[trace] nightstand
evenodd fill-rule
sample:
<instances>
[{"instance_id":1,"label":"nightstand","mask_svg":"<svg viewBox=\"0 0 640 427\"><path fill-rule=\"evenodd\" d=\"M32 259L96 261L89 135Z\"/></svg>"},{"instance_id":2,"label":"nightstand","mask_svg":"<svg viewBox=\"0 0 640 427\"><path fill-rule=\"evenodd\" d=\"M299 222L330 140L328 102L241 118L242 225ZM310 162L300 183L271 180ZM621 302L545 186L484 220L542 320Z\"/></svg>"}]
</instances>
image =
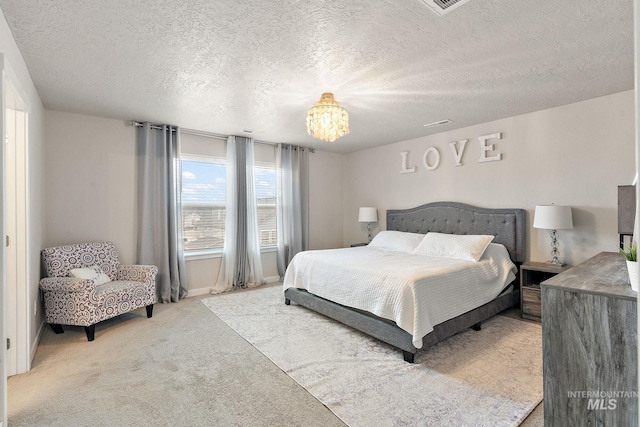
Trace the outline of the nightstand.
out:
<instances>
[{"instance_id":1,"label":"nightstand","mask_svg":"<svg viewBox=\"0 0 640 427\"><path fill-rule=\"evenodd\" d=\"M520 266L520 295L521 317L527 319L541 322L541 298L540 283L572 267L568 265L562 266L544 262L526 262Z\"/></svg>"}]
</instances>

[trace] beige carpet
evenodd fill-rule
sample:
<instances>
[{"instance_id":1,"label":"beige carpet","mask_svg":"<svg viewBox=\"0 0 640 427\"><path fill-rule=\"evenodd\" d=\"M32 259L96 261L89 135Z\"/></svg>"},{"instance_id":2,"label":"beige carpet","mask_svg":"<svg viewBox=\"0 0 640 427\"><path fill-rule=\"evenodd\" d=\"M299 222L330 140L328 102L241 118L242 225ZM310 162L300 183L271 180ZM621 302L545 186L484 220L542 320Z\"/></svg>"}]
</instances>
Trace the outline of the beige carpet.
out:
<instances>
[{"instance_id":1,"label":"beige carpet","mask_svg":"<svg viewBox=\"0 0 640 427\"><path fill-rule=\"evenodd\" d=\"M65 328L65 334L55 335L47 325L30 372L8 378L8 426L235 426L244 427L259 426L344 427L343 423L323 405L209 311L196 297L173 304L156 304L152 318L147 320L144 308L98 324L94 342L87 342L83 328Z\"/></svg>"},{"instance_id":2,"label":"beige carpet","mask_svg":"<svg viewBox=\"0 0 640 427\"><path fill-rule=\"evenodd\" d=\"M9 426L218 426L267 427L293 426L345 427L344 423L315 398L216 316L200 302L201 297L185 299L176 304L156 304L153 319L147 319L143 309L100 323L96 328L96 340L88 343L83 328L66 328L64 334L56 335L46 326L30 372L8 378L8 406ZM542 427L542 409L540 404L521 426Z\"/></svg>"},{"instance_id":3,"label":"beige carpet","mask_svg":"<svg viewBox=\"0 0 640 427\"><path fill-rule=\"evenodd\" d=\"M212 311L323 403L350 427L435 425L442 426L518 426L542 399L541 327L537 325L498 315L484 323L481 332L468 330L418 354L414 365L404 362L398 350L301 307L284 305L280 287L270 287L245 292L214 296L203 301Z\"/></svg>"}]
</instances>

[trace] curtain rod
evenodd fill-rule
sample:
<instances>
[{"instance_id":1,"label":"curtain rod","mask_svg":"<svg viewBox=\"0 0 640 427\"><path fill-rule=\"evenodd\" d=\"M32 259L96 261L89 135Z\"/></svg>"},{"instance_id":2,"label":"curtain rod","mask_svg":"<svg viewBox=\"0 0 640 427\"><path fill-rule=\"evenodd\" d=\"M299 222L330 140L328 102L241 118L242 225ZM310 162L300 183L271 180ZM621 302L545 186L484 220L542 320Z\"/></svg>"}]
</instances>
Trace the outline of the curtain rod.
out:
<instances>
[{"instance_id":1,"label":"curtain rod","mask_svg":"<svg viewBox=\"0 0 640 427\"><path fill-rule=\"evenodd\" d=\"M206 137L216 139L227 140L227 135L220 134L190 129L184 128L180 128L181 132L187 134ZM273 143L271 142L254 140L254 143L259 144L275 146L278 143ZM143 123L135 121L128 122L133 126L138 127L142 127ZM158 125L150 125L151 129L162 129L162 126ZM315 148L307 148L311 153L315 153Z\"/></svg>"}]
</instances>

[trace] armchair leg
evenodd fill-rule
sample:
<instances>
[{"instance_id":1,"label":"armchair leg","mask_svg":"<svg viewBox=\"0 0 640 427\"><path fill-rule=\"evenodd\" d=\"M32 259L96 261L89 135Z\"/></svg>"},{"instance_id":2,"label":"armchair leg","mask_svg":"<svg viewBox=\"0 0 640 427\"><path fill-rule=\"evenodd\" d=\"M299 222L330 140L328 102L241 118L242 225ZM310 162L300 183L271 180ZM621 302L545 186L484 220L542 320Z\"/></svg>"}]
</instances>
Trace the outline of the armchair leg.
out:
<instances>
[{"instance_id":1,"label":"armchair leg","mask_svg":"<svg viewBox=\"0 0 640 427\"><path fill-rule=\"evenodd\" d=\"M92 341L94 340L95 330L95 324L88 326L85 327L85 331L87 336L88 341Z\"/></svg>"},{"instance_id":2,"label":"armchair leg","mask_svg":"<svg viewBox=\"0 0 640 427\"><path fill-rule=\"evenodd\" d=\"M51 328L56 334L60 334L65 333L61 324L50 324Z\"/></svg>"},{"instance_id":3,"label":"armchair leg","mask_svg":"<svg viewBox=\"0 0 640 427\"><path fill-rule=\"evenodd\" d=\"M153 309L153 304L149 304L151 305L147 305L146 308L147 318L151 318L152 317Z\"/></svg>"}]
</instances>

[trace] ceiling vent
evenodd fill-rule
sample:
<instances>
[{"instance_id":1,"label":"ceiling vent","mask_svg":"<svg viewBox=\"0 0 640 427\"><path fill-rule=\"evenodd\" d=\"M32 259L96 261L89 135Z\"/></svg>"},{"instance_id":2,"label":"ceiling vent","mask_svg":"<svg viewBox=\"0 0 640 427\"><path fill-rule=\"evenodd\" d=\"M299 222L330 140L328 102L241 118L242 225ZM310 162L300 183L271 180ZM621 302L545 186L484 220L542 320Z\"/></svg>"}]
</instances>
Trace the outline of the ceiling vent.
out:
<instances>
[{"instance_id":1,"label":"ceiling vent","mask_svg":"<svg viewBox=\"0 0 640 427\"><path fill-rule=\"evenodd\" d=\"M452 123L452 121L448 119L444 119L439 121L427 124L424 125L424 127L428 128L440 126L447 124Z\"/></svg>"},{"instance_id":2,"label":"ceiling vent","mask_svg":"<svg viewBox=\"0 0 640 427\"><path fill-rule=\"evenodd\" d=\"M439 16L443 16L445 14L470 1L471 0L419 0L426 5L435 13Z\"/></svg>"}]
</instances>

